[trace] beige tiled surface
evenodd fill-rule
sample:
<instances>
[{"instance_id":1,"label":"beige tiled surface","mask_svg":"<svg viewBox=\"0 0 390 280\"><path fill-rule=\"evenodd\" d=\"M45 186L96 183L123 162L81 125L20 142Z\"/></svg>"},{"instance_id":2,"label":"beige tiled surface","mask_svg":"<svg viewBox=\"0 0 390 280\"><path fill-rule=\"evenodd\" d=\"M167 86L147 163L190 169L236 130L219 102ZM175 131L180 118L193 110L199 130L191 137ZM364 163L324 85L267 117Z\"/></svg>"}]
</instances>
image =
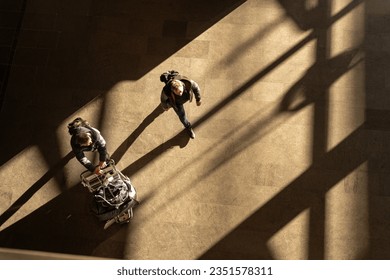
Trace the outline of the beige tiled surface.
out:
<instances>
[{"instance_id":1,"label":"beige tiled surface","mask_svg":"<svg viewBox=\"0 0 390 280\"><path fill-rule=\"evenodd\" d=\"M388 89L390 4L386 1L329 0L307 1L268 0L190 1L138 1L136 7L128 1L81 0L64 3L60 0L40 1L9 0L0 5L0 53L2 106L0 120L2 152L0 158L0 247L97 257L129 259L388 259L390 255L389 150L389 111ZM131 178L139 193L140 204L131 223L124 226L115 225L105 232L88 210L89 193L79 185L79 174L84 170L71 155L66 124L77 116L81 116L100 129L119 168ZM168 69L176 69L198 82L203 92L203 105L187 104L186 109L197 135L195 140L188 140L174 111L162 112L157 109L161 87L158 76Z\"/></svg>"}]
</instances>

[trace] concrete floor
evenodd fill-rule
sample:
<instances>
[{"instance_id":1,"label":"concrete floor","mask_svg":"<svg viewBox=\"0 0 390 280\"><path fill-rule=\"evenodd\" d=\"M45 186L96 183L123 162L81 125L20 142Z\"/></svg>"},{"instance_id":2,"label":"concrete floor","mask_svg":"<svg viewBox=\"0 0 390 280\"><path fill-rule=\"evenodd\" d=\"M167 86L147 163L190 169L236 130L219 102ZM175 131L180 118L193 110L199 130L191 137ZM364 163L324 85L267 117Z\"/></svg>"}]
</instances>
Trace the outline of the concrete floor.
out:
<instances>
[{"instance_id":1,"label":"concrete floor","mask_svg":"<svg viewBox=\"0 0 390 280\"><path fill-rule=\"evenodd\" d=\"M140 259L390 259L390 81L390 2L386 0L211 0L205 1L113 0L1 0L0 5L1 132L0 177L0 247L101 258ZM106 231L89 211L89 193L79 183L79 175L84 169L71 154L66 124L80 115L101 131L120 170L132 179L141 201L130 224L113 226ZM158 108L161 88L160 73L173 68L197 81L202 89L203 105L185 104L197 136L195 140L189 140L173 110L164 113Z\"/></svg>"}]
</instances>

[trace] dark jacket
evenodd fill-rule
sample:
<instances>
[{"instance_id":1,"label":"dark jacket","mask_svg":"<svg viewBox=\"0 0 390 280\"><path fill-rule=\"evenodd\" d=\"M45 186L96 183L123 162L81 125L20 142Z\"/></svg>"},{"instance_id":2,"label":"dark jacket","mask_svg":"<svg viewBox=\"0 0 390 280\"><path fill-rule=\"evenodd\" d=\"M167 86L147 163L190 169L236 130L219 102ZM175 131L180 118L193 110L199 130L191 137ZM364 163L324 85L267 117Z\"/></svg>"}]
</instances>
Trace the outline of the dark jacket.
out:
<instances>
[{"instance_id":1,"label":"dark jacket","mask_svg":"<svg viewBox=\"0 0 390 280\"><path fill-rule=\"evenodd\" d=\"M175 107L177 102L182 103L188 101L192 102L194 95L197 102L201 99L200 88L198 84L194 81L184 76L177 76L174 80L179 80L184 83L185 88L185 92L183 95L183 97L179 97L175 95L171 89L171 84L172 80L165 85L162 90L161 95L161 103L164 108Z\"/></svg>"},{"instance_id":2,"label":"dark jacket","mask_svg":"<svg viewBox=\"0 0 390 280\"><path fill-rule=\"evenodd\" d=\"M92 127L89 126L85 127L78 127L72 135L70 142L73 151L78 161L85 167L92 172L94 171L95 167L91 162L85 155L84 152L89 151L93 152L97 150L99 154L99 161L104 161L107 159L106 140L101 136L100 131ZM82 146L76 143L76 135L81 132L85 132L91 134L92 144L89 146Z\"/></svg>"}]
</instances>

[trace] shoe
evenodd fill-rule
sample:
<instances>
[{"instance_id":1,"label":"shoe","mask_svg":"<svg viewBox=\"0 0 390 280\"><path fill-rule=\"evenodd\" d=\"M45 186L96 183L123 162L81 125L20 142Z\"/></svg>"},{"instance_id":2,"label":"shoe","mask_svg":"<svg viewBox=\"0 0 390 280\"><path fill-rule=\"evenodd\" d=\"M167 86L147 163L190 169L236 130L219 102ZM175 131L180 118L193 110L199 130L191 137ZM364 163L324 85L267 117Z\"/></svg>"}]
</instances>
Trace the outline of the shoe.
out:
<instances>
[{"instance_id":1,"label":"shoe","mask_svg":"<svg viewBox=\"0 0 390 280\"><path fill-rule=\"evenodd\" d=\"M188 132L190 138L193 139L195 138L195 133L192 128L187 128L187 132Z\"/></svg>"}]
</instances>

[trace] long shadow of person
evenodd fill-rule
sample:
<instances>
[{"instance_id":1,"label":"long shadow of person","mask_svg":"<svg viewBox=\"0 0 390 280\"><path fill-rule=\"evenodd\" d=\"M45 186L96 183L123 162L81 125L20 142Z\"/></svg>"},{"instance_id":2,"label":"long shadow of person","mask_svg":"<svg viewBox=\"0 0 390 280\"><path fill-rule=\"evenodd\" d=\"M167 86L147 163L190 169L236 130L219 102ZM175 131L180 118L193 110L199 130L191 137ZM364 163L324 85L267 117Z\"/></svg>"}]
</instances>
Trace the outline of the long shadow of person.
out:
<instances>
[{"instance_id":1,"label":"long shadow of person","mask_svg":"<svg viewBox=\"0 0 390 280\"><path fill-rule=\"evenodd\" d=\"M183 148L188 144L189 138L186 131L182 131L167 141L161 144L145 155L130 165L122 171L125 175L131 176L167 150L172 148L176 146ZM123 143L119 146L111 156L111 157L115 162L119 162L128 149L147 127L159 116L164 112L165 112L159 103L156 108L152 111Z\"/></svg>"},{"instance_id":2,"label":"long shadow of person","mask_svg":"<svg viewBox=\"0 0 390 280\"><path fill-rule=\"evenodd\" d=\"M160 156L165 152L170 149L176 146L183 148L187 145L190 139L187 132L184 130L165 142L161 144L145 155L131 164L122 171L129 176L133 175L159 156Z\"/></svg>"},{"instance_id":3,"label":"long shadow of person","mask_svg":"<svg viewBox=\"0 0 390 280\"><path fill-rule=\"evenodd\" d=\"M163 108L159 105L157 105L157 106L142 122L129 136L115 151L111 156L111 158L115 160L115 162L119 162L128 149L135 141L148 126L160 115L164 112Z\"/></svg>"},{"instance_id":4,"label":"long shadow of person","mask_svg":"<svg viewBox=\"0 0 390 280\"><path fill-rule=\"evenodd\" d=\"M295 83L285 95L280 105L280 111L298 111L319 99L325 98L323 89L329 89L332 84L344 74L361 62L363 60L357 56L359 49L355 49L353 50L347 51L326 61L325 64L319 63L314 64L300 80Z\"/></svg>"}]
</instances>

